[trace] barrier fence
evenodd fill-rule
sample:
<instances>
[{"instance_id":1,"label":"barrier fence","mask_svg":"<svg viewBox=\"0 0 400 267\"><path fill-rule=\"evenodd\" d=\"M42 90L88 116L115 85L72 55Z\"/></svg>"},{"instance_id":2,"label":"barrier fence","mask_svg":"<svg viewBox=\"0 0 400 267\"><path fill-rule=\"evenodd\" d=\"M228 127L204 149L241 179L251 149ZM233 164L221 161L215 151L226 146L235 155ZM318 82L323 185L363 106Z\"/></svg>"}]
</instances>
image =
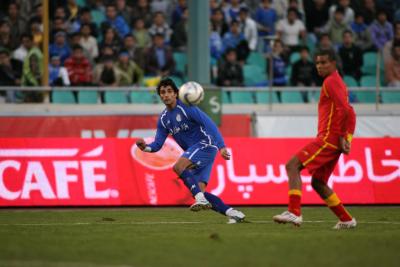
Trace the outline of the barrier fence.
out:
<instances>
[{"instance_id":1,"label":"barrier fence","mask_svg":"<svg viewBox=\"0 0 400 267\"><path fill-rule=\"evenodd\" d=\"M0 142L0 206L92 206L104 205L108 206L131 205L188 205L193 201L184 185L170 169L183 151L169 138L160 152L151 154L141 152L135 145L135 139L76 139L72 138L62 139L30 138L8 139L2 138ZM306 138L266 139L240 138L227 138L226 142L233 159L225 161L218 155L212 171L208 190L223 198L227 203L235 205L257 205L286 204L288 187L285 162L304 145L311 140ZM353 142L351 155L341 157L329 183L346 204L400 204L400 138L356 138ZM320 198L312 190L308 173L303 171L303 204L322 204Z\"/></svg>"}]
</instances>

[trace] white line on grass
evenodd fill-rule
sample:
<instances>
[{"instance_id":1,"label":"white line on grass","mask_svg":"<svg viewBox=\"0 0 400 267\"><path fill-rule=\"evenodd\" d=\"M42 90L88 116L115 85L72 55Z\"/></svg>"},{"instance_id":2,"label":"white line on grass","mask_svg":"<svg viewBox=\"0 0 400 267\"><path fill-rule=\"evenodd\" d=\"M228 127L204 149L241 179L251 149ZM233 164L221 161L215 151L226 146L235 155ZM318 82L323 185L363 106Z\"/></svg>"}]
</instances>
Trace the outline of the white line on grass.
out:
<instances>
[{"instance_id":1,"label":"white line on grass","mask_svg":"<svg viewBox=\"0 0 400 267\"><path fill-rule=\"evenodd\" d=\"M207 224L207 222L193 221L139 221L135 222L134 221L130 222L81 222L59 223L0 223L0 226L69 226L90 225L171 225L194 224ZM396 225L400 225L400 222L396 221L359 221L358 224L379 224ZM333 223L338 222L331 220L315 220L311 221L304 221L304 223L317 224L322 223L320 224L327 223ZM249 221L250 223L257 224L267 224L274 223L273 221L259 220L254 221Z\"/></svg>"}]
</instances>

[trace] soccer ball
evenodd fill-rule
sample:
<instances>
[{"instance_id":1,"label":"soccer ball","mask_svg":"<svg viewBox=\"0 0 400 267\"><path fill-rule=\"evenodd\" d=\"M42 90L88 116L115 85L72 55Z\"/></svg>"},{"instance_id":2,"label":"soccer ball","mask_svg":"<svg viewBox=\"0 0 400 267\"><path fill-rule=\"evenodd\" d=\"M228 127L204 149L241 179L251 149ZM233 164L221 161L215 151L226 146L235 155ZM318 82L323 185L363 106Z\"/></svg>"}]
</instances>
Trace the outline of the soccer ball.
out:
<instances>
[{"instance_id":1,"label":"soccer ball","mask_svg":"<svg viewBox=\"0 0 400 267\"><path fill-rule=\"evenodd\" d=\"M179 99L184 103L187 105L197 105L203 100L204 96L204 90L202 86L198 83L196 82L191 81L184 83L179 89Z\"/></svg>"}]
</instances>

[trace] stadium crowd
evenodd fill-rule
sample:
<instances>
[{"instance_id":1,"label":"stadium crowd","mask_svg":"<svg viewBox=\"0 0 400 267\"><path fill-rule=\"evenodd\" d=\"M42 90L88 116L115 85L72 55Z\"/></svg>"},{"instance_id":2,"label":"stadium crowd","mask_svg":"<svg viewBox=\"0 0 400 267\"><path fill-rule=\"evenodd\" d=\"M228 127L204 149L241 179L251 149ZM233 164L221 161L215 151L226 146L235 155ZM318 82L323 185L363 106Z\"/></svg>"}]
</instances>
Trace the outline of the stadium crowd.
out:
<instances>
[{"instance_id":1,"label":"stadium crowd","mask_svg":"<svg viewBox=\"0 0 400 267\"><path fill-rule=\"evenodd\" d=\"M334 48L339 56L339 66L343 75L349 76L359 83L363 75L363 55L370 52L382 53L385 66L385 85L400 86L400 1L369 0L210 0L210 47L212 82L221 86L258 86L267 85L268 67L266 54L272 55L273 79L274 86L306 86L321 85L321 80L316 76L312 61L312 54L319 49ZM50 4L49 81L49 86L152 86L158 77L170 76L179 81L185 81L187 74L185 55L187 49L188 9L186 0L51 0ZM3 0L0 4L0 86L40 86L43 73L43 44L42 4L40 0ZM7 92L7 100L17 102L43 102L43 94L36 92ZM246 82L248 70L266 78ZM303 101L308 102L307 95L303 93Z\"/></svg>"}]
</instances>

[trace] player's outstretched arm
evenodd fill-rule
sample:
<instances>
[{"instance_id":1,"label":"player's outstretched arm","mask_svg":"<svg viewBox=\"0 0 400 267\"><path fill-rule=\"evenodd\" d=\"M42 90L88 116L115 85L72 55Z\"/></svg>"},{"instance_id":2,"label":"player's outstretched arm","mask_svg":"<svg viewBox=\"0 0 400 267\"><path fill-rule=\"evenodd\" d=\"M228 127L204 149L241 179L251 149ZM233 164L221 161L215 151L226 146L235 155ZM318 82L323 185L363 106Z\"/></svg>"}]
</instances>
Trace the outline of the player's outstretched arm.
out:
<instances>
[{"instance_id":1,"label":"player's outstretched arm","mask_svg":"<svg viewBox=\"0 0 400 267\"><path fill-rule=\"evenodd\" d=\"M227 149L225 148L227 147L224 147L220 149L220 153L222 157L226 160L230 160L231 156Z\"/></svg>"},{"instance_id":2,"label":"player's outstretched arm","mask_svg":"<svg viewBox=\"0 0 400 267\"><path fill-rule=\"evenodd\" d=\"M146 149L147 145L145 141L143 141L145 140L141 138L137 140L136 143L137 147L143 151Z\"/></svg>"}]
</instances>

